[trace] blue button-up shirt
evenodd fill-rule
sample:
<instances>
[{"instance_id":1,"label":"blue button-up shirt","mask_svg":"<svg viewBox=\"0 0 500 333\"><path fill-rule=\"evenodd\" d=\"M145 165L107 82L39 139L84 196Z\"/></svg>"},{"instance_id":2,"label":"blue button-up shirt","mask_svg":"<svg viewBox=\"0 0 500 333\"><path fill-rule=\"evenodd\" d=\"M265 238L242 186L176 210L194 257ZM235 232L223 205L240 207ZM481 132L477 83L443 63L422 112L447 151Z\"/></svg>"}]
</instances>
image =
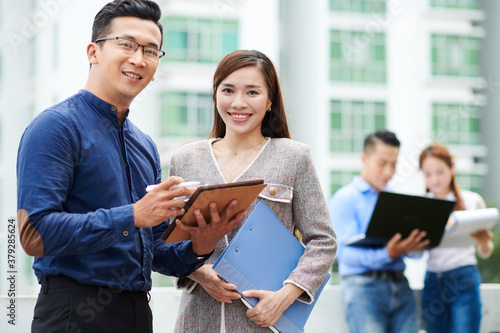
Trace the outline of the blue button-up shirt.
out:
<instances>
[{"instance_id":1,"label":"blue button-up shirt","mask_svg":"<svg viewBox=\"0 0 500 333\"><path fill-rule=\"evenodd\" d=\"M29 240L43 245L32 266L39 281L47 275L66 275L84 284L113 287L124 290L138 290L147 291L151 289L151 272L153 268L164 274L179 276L187 275L204 262L196 258L190 241L171 244L164 244L160 237L166 227L166 222L155 228L134 228L133 204L146 194L145 189L148 184L161 182L161 168L157 149L151 138L142 132L126 117L120 126L118 122L116 108L87 91L82 90L77 94L39 114L27 128L20 142L17 167L18 183L18 216L27 216L25 226L21 234L21 242L30 235Z\"/></svg>"},{"instance_id":2,"label":"blue button-up shirt","mask_svg":"<svg viewBox=\"0 0 500 333\"><path fill-rule=\"evenodd\" d=\"M338 190L329 201L328 205L333 225L337 235L339 245L337 252L337 258L339 266L339 274L344 275L357 274L372 270L390 270L403 271L405 267L404 262L402 258L393 259L389 256L386 248L364 248L344 245L345 241L357 235L365 233L367 228L378 197L378 191L360 177L356 175L352 182Z\"/></svg>"}]
</instances>

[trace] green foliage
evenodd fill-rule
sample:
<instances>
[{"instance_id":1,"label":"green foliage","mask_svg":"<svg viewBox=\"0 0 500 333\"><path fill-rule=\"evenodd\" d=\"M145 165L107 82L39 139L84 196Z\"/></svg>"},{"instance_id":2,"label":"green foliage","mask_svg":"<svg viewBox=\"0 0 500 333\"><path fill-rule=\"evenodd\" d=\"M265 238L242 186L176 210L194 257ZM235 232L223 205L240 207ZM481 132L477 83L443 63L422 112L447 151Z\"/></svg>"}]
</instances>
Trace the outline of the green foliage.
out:
<instances>
[{"instance_id":1,"label":"green foliage","mask_svg":"<svg viewBox=\"0 0 500 333\"><path fill-rule=\"evenodd\" d=\"M493 230L494 233L493 242L495 246L494 250L492 254L489 258L485 259L478 257L478 268L480 272L483 283L500 283L500 265L497 264L500 262L500 224L497 224Z\"/></svg>"}]
</instances>

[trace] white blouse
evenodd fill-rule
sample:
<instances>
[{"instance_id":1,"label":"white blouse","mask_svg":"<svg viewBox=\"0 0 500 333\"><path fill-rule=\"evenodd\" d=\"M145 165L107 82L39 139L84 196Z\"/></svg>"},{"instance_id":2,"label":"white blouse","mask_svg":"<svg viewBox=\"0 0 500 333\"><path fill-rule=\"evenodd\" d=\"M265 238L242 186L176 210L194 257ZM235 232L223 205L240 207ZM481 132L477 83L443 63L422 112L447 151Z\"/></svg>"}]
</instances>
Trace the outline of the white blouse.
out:
<instances>
[{"instance_id":1,"label":"white blouse","mask_svg":"<svg viewBox=\"0 0 500 333\"><path fill-rule=\"evenodd\" d=\"M468 247L438 248L430 250L427 266L427 270L435 273L448 271L460 267L468 265L476 265L477 261L475 253L476 249L475 244ZM461 189L460 193L466 209L467 210L482 208L486 206L483 200L479 194ZM455 195L451 192L444 198L448 200L455 200ZM434 193L429 192L425 195L428 197L434 197Z\"/></svg>"}]
</instances>

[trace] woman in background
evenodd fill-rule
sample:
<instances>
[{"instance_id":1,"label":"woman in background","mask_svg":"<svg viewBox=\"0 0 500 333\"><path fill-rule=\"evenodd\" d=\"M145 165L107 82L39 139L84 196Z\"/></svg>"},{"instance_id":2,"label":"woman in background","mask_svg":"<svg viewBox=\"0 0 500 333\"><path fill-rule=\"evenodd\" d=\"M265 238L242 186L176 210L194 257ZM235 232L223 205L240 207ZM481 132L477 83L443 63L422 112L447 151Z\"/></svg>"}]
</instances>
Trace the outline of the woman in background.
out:
<instances>
[{"instance_id":1,"label":"woman in background","mask_svg":"<svg viewBox=\"0 0 500 333\"><path fill-rule=\"evenodd\" d=\"M490 230L480 230L470 235L476 240L476 246L448 248L438 248L430 250L424 287L422 291L422 314L425 327L428 333L478 333L480 328L481 314L480 286L481 280L477 269L476 250L480 257L485 258L489 257L493 251L492 234ZM440 144L433 144L422 151L419 161L425 178L427 192L425 196L457 201L454 210L466 210L486 208L485 202L479 194L464 190L460 190L455 179L455 170L453 158L446 147Z\"/></svg>"},{"instance_id":2,"label":"woman in background","mask_svg":"<svg viewBox=\"0 0 500 333\"><path fill-rule=\"evenodd\" d=\"M326 203L312 161L308 146L290 139L280 87L276 71L271 61L262 52L242 50L233 52L222 59L215 72L213 84L214 122L210 138L182 146L173 155L170 166L171 175L181 176L186 181L200 181L205 184L214 184L263 179L267 186L246 212L248 217L259 201L264 201L287 228L292 232L296 227L301 233L305 250L297 266L284 282L283 287L277 291L247 291L243 296L260 298L257 306L250 310L242 303L234 285L222 281L211 266L233 238L241 225L219 242L214 252L205 265L189 276L178 280L177 286L184 289L180 305L175 332L270 332L268 327L276 323L280 316L296 299L308 303L313 301L316 293L334 261L336 249L336 240Z\"/></svg>"}]
</instances>

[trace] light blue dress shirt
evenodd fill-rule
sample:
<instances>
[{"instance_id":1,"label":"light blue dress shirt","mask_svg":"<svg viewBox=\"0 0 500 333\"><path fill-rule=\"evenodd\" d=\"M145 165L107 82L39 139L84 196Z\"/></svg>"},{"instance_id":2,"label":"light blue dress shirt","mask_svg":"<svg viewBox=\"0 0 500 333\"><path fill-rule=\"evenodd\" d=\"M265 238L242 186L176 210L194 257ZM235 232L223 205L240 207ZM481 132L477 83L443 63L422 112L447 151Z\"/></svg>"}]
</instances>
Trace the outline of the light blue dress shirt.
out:
<instances>
[{"instance_id":1,"label":"light blue dress shirt","mask_svg":"<svg viewBox=\"0 0 500 333\"><path fill-rule=\"evenodd\" d=\"M365 232L367 228L379 194L377 190L359 176L356 176L349 184L343 187L335 193L329 201L328 205L334 229L337 235L338 243L337 257L340 275L345 275L358 274L373 270L383 270L402 271L406 268L402 258L393 259L388 255L387 248L365 248L343 245L347 240Z\"/></svg>"}]
</instances>

